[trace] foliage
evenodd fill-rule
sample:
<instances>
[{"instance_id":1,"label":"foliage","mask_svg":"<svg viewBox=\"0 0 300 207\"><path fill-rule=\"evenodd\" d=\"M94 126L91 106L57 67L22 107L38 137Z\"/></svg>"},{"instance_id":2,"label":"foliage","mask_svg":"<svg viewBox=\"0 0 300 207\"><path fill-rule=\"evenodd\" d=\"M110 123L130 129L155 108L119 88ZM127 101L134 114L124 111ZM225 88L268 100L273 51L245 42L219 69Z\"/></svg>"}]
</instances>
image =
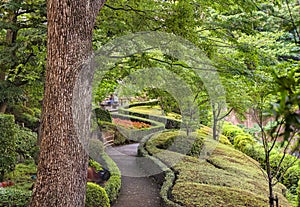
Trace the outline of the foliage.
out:
<instances>
[{"instance_id":1,"label":"foliage","mask_svg":"<svg viewBox=\"0 0 300 207\"><path fill-rule=\"evenodd\" d=\"M103 169L100 163L97 162L91 159L89 159L89 164L87 164L91 167L93 167L97 170L96 171L104 170Z\"/></svg>"},{"instance_id":2,"label":"foliage","mask_svg":"<svg viewBox=\"0 0 300 207\"><path fill-rule=\"evenodd\" d=\"M10 172L14 169L16 162L16 155L15 151L16 147L16 138L15 136L16 132L15 128L14 117L11 115L7 115L0 113L0 135L1 139L0 152L0 182L4 181L3 180L4 173Z\"/></svg>"},{"instance_id":3,"label":"foliage","mask_svg":"<svg viewBox=\"0 0 300 207\"><path fill-rule=\"evenodd\" d=\"M112 119L109 111L107 110L105 110L101 108L95 108L94 111L96 117L98 121L110 122L111 124L112 120Z\"/></svg>"},{"instance_id":4,"label":"foliage","mask_svg":"<svg viewBox=\"0 0 300 207\"><path fill-rule=\"evenodd\" d=\"M93 207L97 206L102 207L108 207L110 206L109 201L109 199L104 189L100 186L96 184L89 182L87 184L86 197L85 206L88 207Z\"/></svg>"},{"instance_id":5,"label":"foliage","mask_svg":"<svg viewBox=\"0 0 300 207\"><path fill-rule=\"evenodd\" d=\"M288 169L295 165L298 165L299 162L297 158L288 154L277 153L273 153L270 157L270 166L272 170L272 176L274 177L281 182L283 182L283 179L284 175ZM300 169L294 168L295 171L299 170ZM295 181L294 185L297 184L297 181ZM278 171L278 166L280 166L280 168Z\"/></svg>"},{"instance_id":6,"label":"foliage","mask_svg":"<svg viewBox=\"0 0 300 207\"><path fill-rule=\"evenodd\" d=\"M298 206L300 206L300 181L299 179L298 184L297 192L298 202Z\"/></svg>"},{"instance_id":7,"label":"foliage","mask_svg":"<svg viewBox=\"0 0 300 207\"><path fill-rule=\"evenodd\" d=\"M109 198L110 202L114 202L117 198L119 194L121 187L121 173L118 167L114 161L106 154L104 153L102 156L106 164L106 168L110 171L111 175L110 179L105 183L105 191L106 191Z\"/></svg>"},{"instance_id":8,"label":"foliage","mask_svg":"<svg viewBox=\"0 0 300 207\"><path fill-rule=\"evenodd\" d=\"M26 128L22 128L17 125L16 128L16 149L15 151L24 159L26 159L30 158L35 160L36 162L37 160L39 148L37 145L37 134Z\"/></svg>"},{"instance_id":9,"label":"foliage","mask_svg":"<svg viewBox=\"0 0 300 207\"><path fill-rule=\"evenodd\" d=\"M99 163L103 163L102 156L104 149L103 142L97 139L89 139L89 147L88 149L89 157ZM97 170L97 167L102 167L100 166L99 166L91 160L90 160L89 164L92 166L96 167ZM94 166L95 165L97 166Z\"/></svg>"},{"instance_id":10,"label":"foliage","mask_svg":"<svg viewBox=\"0 0 300 207\"><path fill-rule=\"evenodd\" d=\"M31 177L35 175L36 175L37 167L33 161L25 163L17 164L14 171L12 172L11 172L5 176L6 179L11 180L16 184L10 188L13 188L19 190L25 191L29 191L34 183L35 180Z\"/></svg>"},{"instance_id":11,"label":"foliage","mask_svg":"<svg viewBox=\"0 0 300 207\"><path fill-rule=\"evenodd\" d=\"M46 23L46 2L42 0L26 1L19 1L12 0L8 1L0 1L0 7L1 19L0 23L1 27L0 34L0 63L1 67L0 72L0 77L1 85L6 85L5 89L0 91L3 93L7 93L0 97L5 98L0 101L0 106L4 106L6 104L16 103L17 101L27 99L27 106L41 100L40 93L43 89L42 81L45 67L46 41ZM35 92L38 87L38 93ZM34 96L39 94L39 97Z\"/></svg>"},{"instance_id":12,"label":"foliage","mask_svg":"<svg viewBox=\"0 0 300 207\"><path fill-rule=\"evenodd\" d=\"M3 207L28 207L31 197L31 192L29 191L19 190L11 188L4 188L6 189L1 188L0 191L0 198L1 196L0 202L0 206Z\"/></svg>"},{"instance_id":13,"label":"foliage","mask_svg":"<svg viewBox=\"0 0 300 207\"><path fill-rule=\"evenodd\" d=\"M296 163L296 164L289 168L283 176L283 181L282 183L289 189L291 193L295 195L297 194L298 182L300 179L300 165Z\"/></svg>"}]
</instances>

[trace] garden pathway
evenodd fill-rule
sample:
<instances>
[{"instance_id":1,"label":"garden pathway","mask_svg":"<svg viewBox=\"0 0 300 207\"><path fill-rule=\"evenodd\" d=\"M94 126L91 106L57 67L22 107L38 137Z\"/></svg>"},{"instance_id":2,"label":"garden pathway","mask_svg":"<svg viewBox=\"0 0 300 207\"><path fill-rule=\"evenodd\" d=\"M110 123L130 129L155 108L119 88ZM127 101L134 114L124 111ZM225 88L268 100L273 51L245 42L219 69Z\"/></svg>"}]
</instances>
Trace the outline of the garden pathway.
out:
<instances>
[{"instance_id":1,"label":"garden pathway","mask_svg":"<svg viewBox=\"0 0 300 207\"><path fill-rule=\"evenodd\" d=\"M115 147L110 147L106 148L106 151L111 158L115 161L119 168L121 172L122 176L122 187L120 192L119 197L112 207L161 207L161 199L159 193L160 187L153 179L149 178L145 172L141 169L139 167L137 163L138 159L140 159L137 155L137 149L139 144L131 144L123 146Z\"/></svg>"}]
</instances>

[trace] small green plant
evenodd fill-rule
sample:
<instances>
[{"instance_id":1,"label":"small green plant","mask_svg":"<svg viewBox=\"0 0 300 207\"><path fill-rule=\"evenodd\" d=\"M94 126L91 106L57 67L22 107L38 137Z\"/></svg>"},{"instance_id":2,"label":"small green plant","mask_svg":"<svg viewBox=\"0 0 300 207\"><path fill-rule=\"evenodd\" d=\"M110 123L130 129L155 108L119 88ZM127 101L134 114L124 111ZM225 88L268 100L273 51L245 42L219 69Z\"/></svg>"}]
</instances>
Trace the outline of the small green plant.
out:
<instances>
[{"instance_id":1,"label":"small green plant","mask_svg":"<svg viewBox=\"0 0 300 207\"><path fill-rule=\"evenodd\" d=\"M31 196L31 192L29 191L19 190L11 188L6 188L4 189L0 189L0 207L28 207L29 205L30 200Z\"/></svg>"},{"instance_id":2,"label":"small green plant","mask_svg":"<svg viewBox=\"0 0 300 207\"><path fill-rule=\"evenodd\" d=\"M0 149L0 182L2 182L4 178L4 174L13 170L15 166L16 162L16 156L15 149L16 145L15 134L15 127L14 118L12 115L0 114L0 136L1 140Z\"/></svg>"},{"instance_id":3,"label":"small green plant","mask_svg":"<svg viewBox=\"0 0 300 207\"><path fill-rule=\"evenodd\" d=\"M105 190L100 186L96 184L89 182L87 184L86 196L85 207L110 207L109 199Z\"/></svg>"}]
</instances>

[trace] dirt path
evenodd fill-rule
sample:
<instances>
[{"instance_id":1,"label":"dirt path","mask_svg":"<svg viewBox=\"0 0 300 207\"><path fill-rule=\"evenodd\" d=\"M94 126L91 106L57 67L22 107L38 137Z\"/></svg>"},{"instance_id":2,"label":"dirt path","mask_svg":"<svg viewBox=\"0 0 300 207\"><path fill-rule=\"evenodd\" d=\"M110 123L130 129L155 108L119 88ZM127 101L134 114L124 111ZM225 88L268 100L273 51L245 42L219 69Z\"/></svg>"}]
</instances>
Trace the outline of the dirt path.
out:
<instances>
[{"instance_id":1,"label":"dirt path","mask_svg":"<svg viewBox=\"0 0 300 207\"><path fill-rule=\"evenodd\" d=\"M106 151L109 155L116 163L120 169L122 176L122 186L120 194L118 200L111 207L161 207L161 199L159 194L160 186L154 182L154 180L148 177L144 171L138 167L137 160L141 158L136 156L137 154L137 150L138 144L132 144L118 147L109 147Z\"/></svg>"}]
</instances>

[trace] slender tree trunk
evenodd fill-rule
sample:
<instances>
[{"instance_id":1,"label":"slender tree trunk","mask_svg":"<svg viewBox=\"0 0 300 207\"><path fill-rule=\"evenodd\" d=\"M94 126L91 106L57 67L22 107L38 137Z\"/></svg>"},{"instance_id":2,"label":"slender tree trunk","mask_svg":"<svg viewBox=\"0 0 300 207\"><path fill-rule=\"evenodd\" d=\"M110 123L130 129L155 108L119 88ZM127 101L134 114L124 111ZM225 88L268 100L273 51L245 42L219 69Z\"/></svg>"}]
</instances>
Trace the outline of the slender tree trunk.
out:
<instances>
[{"instance_id":1,"label":"slender tree trunk","mask_svg":"<svg viewBox=\"0 0 300 207\"><path fill-rule=\"evenodd\" d=\"M266 151L266 167L268 180L269 192L269 205L270 207L274 207L274 201L273 186L273 182L272 182L273 180L271 172L270 159L269 155Z\"/></svg>"},{"instance_id":2,"label":"slender tree trunk","mask_svg":"<svg viewBox=\"0 0 300 207\"><path fill-rule=\"evenodd\" d=\"M47 64L45 90L43 106L43 113L40 151L36 184L33 193L30 207L83 207L85 203L85 192L87 172L88 155L85 150L83 141L87 137L81 137L82 133L78 133L74 119L74 103L75 99L74 90L76 86L77 79L85 68L86 64L92 53L92 33L96 16L100 8L103 6L104 0L48 0L47 5L48 28L47 53ZM90 91L84 91L88 96L92 94ZM89 125L87 122L82 128Z\"/></svg>"}]
</instances>

